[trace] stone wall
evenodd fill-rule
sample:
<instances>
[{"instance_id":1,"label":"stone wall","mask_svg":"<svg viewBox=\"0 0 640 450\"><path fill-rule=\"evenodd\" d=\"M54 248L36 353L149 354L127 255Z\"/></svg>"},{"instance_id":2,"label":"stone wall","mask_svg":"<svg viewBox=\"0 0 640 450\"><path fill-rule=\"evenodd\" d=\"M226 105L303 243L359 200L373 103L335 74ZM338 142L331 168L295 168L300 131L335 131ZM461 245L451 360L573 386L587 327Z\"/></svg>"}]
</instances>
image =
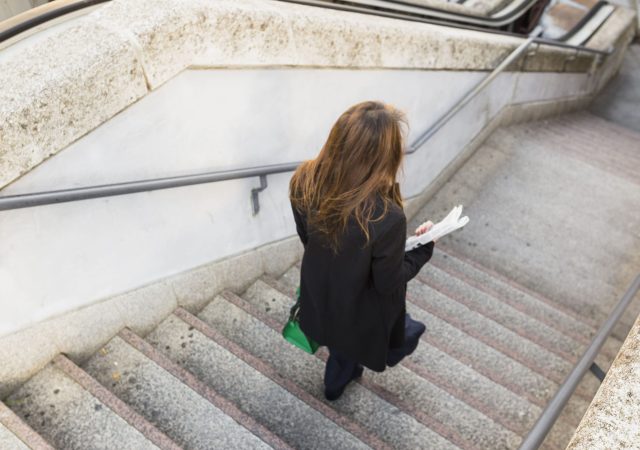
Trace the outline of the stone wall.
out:
<instances>
[{"instance_id":1,"label":"stone wall","mask_svg":"<svg viewBox=\"0 0 640 450\"><path fill-rule=\"evenodd\" d=\"M486 33L460 30L262 0L187 0L177 3L171 0L140 1L132 0L114 0L98 10L75 21L74 25L44 39L23 44L20 52L3 51L0 56L0 187L8 184L187 68L295 66L300 67L445 70L490 70L520 43L521 39ZM580 55L566 64L566 58L572 51L542 46L527 62L526 71L586 71L592 63L592 57Z\"/></svg>"}]
</instances>

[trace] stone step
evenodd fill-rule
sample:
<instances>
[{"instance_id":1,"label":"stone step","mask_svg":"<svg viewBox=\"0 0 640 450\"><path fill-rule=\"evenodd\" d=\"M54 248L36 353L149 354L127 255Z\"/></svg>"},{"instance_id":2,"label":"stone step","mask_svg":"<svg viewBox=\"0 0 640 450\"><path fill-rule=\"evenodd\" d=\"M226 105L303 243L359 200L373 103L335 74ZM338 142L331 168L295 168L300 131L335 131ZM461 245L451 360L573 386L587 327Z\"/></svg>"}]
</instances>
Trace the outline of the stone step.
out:
<instances>
[{"instance_id":1,"label":"stone step","mask_svg":"<svg viewBox=\"0 0 640 450\"><path fill-rule=\"evenodd\" d=\"M561 305L552 302L539 296L535 297L507 278L491 272L482 266L442 249L442 246L438 246L430 263L452 276L459 278L468 284L500 300L527 315L535 318L583 344L585 349L597 331L595 327L585 322L570 310L562 309ZM606 371L617 354L622 342L612 336L606 341L596 362Z\"/></svg>"},{"instance_id":2,"label":"stone step","mask_svg":"<svg viewBox=\"0 0 640 450\"><path fill-rule=\"evenodd\" d=\"M518 435L471 406L412 370L402 363L397 367L379 374L367 370L365 379L369 379L387 391L391 392L412 409L437 420L441 425L459 433L464 440L480 448L491 446L495 448L514 448L519 441ZM277 290L264 280L258 280L243 296L257 308L275 320L283 324L288 315L288 311L293 301L291 297Z\"/></svg>"},{"instance_id":3,"label":"stone step","mask_svg":"<svg viewBox=\"0 0 640 450\"><path fill-rule=\"evenodd\" d=\"M633 157L640 157L640 152L637 151L640 140L640 133L617 124L587 113L578 113L580 114L564 115L559 117L553 124L553 129L562 129L572 132L572 137L583 137L587 138L589 142L602 143L601 149L605 149L610 152L619 153ZM616 146L612 147L610 142L616 142Z\"/></svg>"},{"instance_id":4,"label":"stone step","mask_svg":"<svg viewBox=\"0 0 640 450\"><path fill-rule=\"evenodd\" d=\"M443 245L437 245L429 264L435 266L451 275L459 278L474 287L490 294L522 312L550 326L583 343L588 343L596 331L595 327L585 322L570 310L561 309L562 306L536 297L519 288L519 286L505 277L500 277L478 264L457 255L448 249L443 249Z\"/></svg>"},{"instance_id":5,"label":"stone step","mask_svg":"<svg viewBox=\"0 0 640 450\"><path fill-rule=\"evenodd\" d=\"M339 415L342 427L353 427L354 422L365 429L367 433L384 442L377 445L369 438L362 436L358 431L358 436L375 448L379 448L383 445L394 448L413 449L423 446L430 448L457 448L453 444L429 429L412 417L394 406L360 384L355 383L346 390L343 398L335 402L328 402L324 399L322 378L324 364L321 358L300 351L284 340L280 332L281 322L259 312L247 302L233 294L225 293L213 300L199 315L202 320L270 365L285 379L290 380Z\"/></svg>"},{"instance_id":6,"label":"stone step","mask_svg":"<svg viewBox=\"0 0 640 450\"><path fill-rule=\"evenodd\" d=\"M576 361L583 352L585 346L544 323L513 308L481 290L453 276L433 265L428 265L418 274L417 279L450 299L499 324L522 337L537 344L541 347L572 363Z\"/></svg>"},{"instance_id":7,"label":"stone step","mask_svg":"<svg viewBox=\"0 0 640 450\"><path fill-rule=\"evenodd\" d=\"M447 322L408 302L408 311L415 317L426 324L428 332L423 335L423 340L429 343L431 347L479 373L496 384L501 386L543 409L557 389L558 384L531 370L505 354L485 344L453 326ZM590 401L573 396L562 414L562 419L556 428L561 436L566 427L562 422L567 422L572 428L578 424L588 406ZM298 265L294 265L283 274L277 281L278 287L286 292L294 292L299 283L300 270ZM593 381L586 380L582 382L590 385ZM588 372L584 378L593 377ZM416 357L417 353L411 356Z\"/></svg>"},{"instance_id":8,"label":"stone step","mask_svg":"<svg viewBox=\"0 0 640 450\"><path fill-rule=\"evenodd\" d=\"M422 373L429 373L439 378L438 385L443 386L447 382L459 386L465 386L464 393L469 403L478 402L494 409L494 413L502 418L491 415L496 421L506 420L516 424L520 421L520 427L528 430L558 387L555 383L535 373L503 354L453 327L446 322L409 303L408 309L412 316L427 324L427 332L423 336L423 340L430 345L419 347L409 359L409 363L419 358L422 366L429 368ZM590 403L573 396L553 427L541 448L548 449L565 448L582 416ZM512 399L504 403L502 397L485 395L482 385L473 384L465 385L465 377L460 376L467 371L482 375L483 378L509 392L505 398ZM278 287L286 292L294 292L299 283L300 270L298 265L294 265L277 280ZM528 409L518 410L519 400L513 400L513 394L529 403ZM433 363L440 358L447 358L439 366ZM469 396L475 397L469 402Z\"/></svg>"},{"instance_id":9,"label":"stone step","mask_svg":"<svg viewBox=\"0 0 640 450\"><path fill-rule=\"evenodd\" d=\"M437 316L477 339L491 346L535 372L557 384L561 383L573 367L571 363L561 358L535 343L515 333L496 322L483 316L467 307L452 300L419 281L413 280L408 284L407 299L421 308ZM587 377L575 393L589 402L599 387L597 379Z\"/></svg>"},{"instance_id":10,"label":"stone step","mask_svg":"<svg viewBox=\"0 0 640 450\"><path fill-rule=\"evenodd\" d=\"M447 322L408 302L407 307L409 313L415 318L427 324L427 332L423 336L423 340L443 353L472 368L496 383L503 386L534 404L543 407L555 390L556 384L497 350L476 339ZM280 285L291 290L299 283L300 271L299 267L294 265L284 273L278 281ZM513 380L520 380L516 384Z\"/></svg>"},{"instance_id":11,"label":"stone step","mask_svg":"<svg viewBox=\"0 0 640 450\"><path fill-rule=\"evenodd\" d=\"M232 402L221 395L211 387L164 354L151 344L130 330L124 328L119 334L120 338L177 378L183 383L240 424L273 448L280 450L293 450L290 445L241 410ZM191 316L179 307L173 312L178 316L185 314Z\"/></svg>"},{"instance_id":12,"label":"stone step","mask_svg":"<svg viewBox=\"0 0 640 450\"><path fill-rule=\"evenodd\" d=\"M332 442L332 448L352 449L369 447L350 433L304 402L262 373L263 367L251 365L246 361L251 361L243 350L221 335L205 335L174 314L170 316L147 336L147 340L170 359L195 376L203 383L235 404L241 411L250 416L292 447L314 449L326 448L326 442ZM184 317L188 315L184 310L176 311Z\"/></svg>"},{"instance_id":13,"label":"stone step","mask_svg":"<svg viewBox=\"0 0 640 450\"><path fill-rule=\"evenodd\" d=\"M289 294L293 297L297 288L300 283L300 269L299 265L294 265L288 269L277 281L282 286L283 292Z\"/></svg>"},{"instance_id":14,"label":"stone step","mask_svg":"<svg viewBox=\"0 0 640 450\"><path fill-rule=\"evenodd\" d=\"M36 431L55 447L67 450L84 450L113 449L116 441L121 448L141 450L163 448L155 445L140 432L70 377L61 366L60 360L56 359L7 398L7 405Z\"/></svg>"},{"instance_id":15,"label":"stone step","mask_svg":"<svg viewBox=\"0 0 640 450\"><path fill-rule=\"evenodd\" d=\"M525 433L532 426L541 410L537 402L533 403L525 397L513 392L450 355L436 346L429 343L418 347L414 353L405 361L405 365L412 369L458 398L473 406L507 428L521 435ZM278 282L281 289L288 293L292 285L298 283L299 275L299 270L295 265L282 275Z\"/></svg>"},{"instance_id":16,"label":"stone step","mask_svg":"<svg viewBox=\"0 0 640 450\"><path fill-rule=\"evenodd\" d=\"M84 364L84 369L109 390L180 445L188 449L239 448L271 448L248 430L240 425L214 405L184 384L180 380L148 358L119 337L115 337Z\"/></svg>"},{"instance_id":17,"label":"stone step","mask_svg":"<svg viewBox=\"0 0 640 450\"><path fill-rule=\"evenodd\" d=\"M29 450L29 447L15 435L1 424L0 425L0 448L4 450Z\"/></svg>"},{"instance_id":18,"label":"stone step","mask_svg":"<svg viewBox=\"0 0 640 450\"><path fill-rule=\"evenodd\" d=\"M538 137L540 144L550 147L557 146L563 153L583 162L625 179L633 183L637 183L637 169L640 165L640 156L624 150L629 144L625 145L620 138L616 138L616 151L610 150L603 152L601 148L611 148L611 142L605 138L579 134L571 135L571 144L567 146L566 129L558 129L546 130L540 133ZM598 149L593 148L601 143ZM634 146L638 146L637 140Z\"/></svg>"},{"instance_id":19,"label":"stone step","mask_svg":"<svg viewBox=\"0 0 640 450\"><path fill-rule=\"evenodd\" d=\"M41 436L19 417L4 403L0 401L0 449L13 450L23 450L27 449L38 450L54 450L54 448Z\"/></svg>"}]
</instances>

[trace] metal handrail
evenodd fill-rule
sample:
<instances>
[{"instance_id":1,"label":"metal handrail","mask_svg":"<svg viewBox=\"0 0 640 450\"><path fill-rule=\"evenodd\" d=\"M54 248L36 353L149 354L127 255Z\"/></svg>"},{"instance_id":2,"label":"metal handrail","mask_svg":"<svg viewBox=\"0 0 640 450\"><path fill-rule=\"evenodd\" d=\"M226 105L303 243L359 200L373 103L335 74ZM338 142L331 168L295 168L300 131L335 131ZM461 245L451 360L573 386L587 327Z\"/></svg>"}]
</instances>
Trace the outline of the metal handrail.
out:
<instances>
[{"instance_id":1,"label":"metal handrail","mask_svg":"<svg viewBox=\"0 0 640 450\"><path fill-rule=\"evenodd\" d=\"M531 44L536 41L536 38L530 37L505 58L492 72L473 88L460 100L451 108L446 112L428 129L418 137L405 153L409 154L414 153L427 141L445 125L459 111L474 98L503 71L510 65L519 60Z\"/></svg>"},{"instance_id":2,"label":"metal handrail","mask_svg":"<svg viewBox=\"0 0 640 450\"><path fill-rule=\"evenodd\" d=\"M378 11L382 10L393 11L409 14L414 14L420 17L454 21L466 24L472 24L487 27L502 27L510 24L522 16L528 10L535 5L538 0L516 0L520 3L513 8L507 7L492 15L483 15L469 14L462 12L452 11L432 6L414 3L410 0L339 0L339 4L360 7L370 7L374 8ZM298 3L304 3L304 0L283 0ZM322 2L328 3L328 0L319 0Z\"/></svg>"},{"instance_id":3,"label":"metal handrail","mask_svg":"<svg viewBox=\"0 0 640 450\"><path fill-rule=\"evenodd\" d=\"M518 450L536 450L542 443L564 407L598 354L613 328L640 288L640 276L638 274L628 289L594 337L591 343L571 372L559 388L555 395L538 419L536 423L524 439Z\"/></svg>"},{"instance_id":4,"label":"metal handrail","mask_svg":"<svg viewBox=\"0 0 640 450\"><path fill-rule=\"evenodd\" d=\"M609 5L609 2L605 0L599 0L596 4L592 6L586 14L569 30L564 34L556 39L559 41L564 42L567 41L582 29L582 27L586 24L605 6Z\"/></svg>"},{"instance_id":5,"label":"metal handrail","mask_svg":"<svg viewBox=\"0 0 640 450\"><path fill-rule=\"evenodd\" d=\"M54 2L48 3L29 10L10 18L0 22L0 43L28 30L47 22L71 13L103 3L107 2L112 0L59 0Z\"/></svg>"},{"instance_id":6,"label":"metal handrail","mask_svg":"<svg viewBox=\"0 0 640 450\"><path fill-rule=\"evenodd\" d=\"M214 182L253 177L260 177L261 186L252 190L253 214L257 214L260 208L258 194L266 188L266 176L295 170L301 162L293 162L266 166L260 166L241 169L208 172L202 173L100 185L6 196L0 197L0 211L10 210L52 204L114 196ZM476 96L503 71L521 58L532 43L546 44L545 40L539 38L529 37L511 53L486 77L477 85L472 88L465 96L449 109L431 126L414 141L406 151L407 155L414 153L452 118L459 111ZM593 48L583 50L598 54L607 52L593 52ZM580 52L582 48L568 46Z\"/></svg>"}]
</instances>

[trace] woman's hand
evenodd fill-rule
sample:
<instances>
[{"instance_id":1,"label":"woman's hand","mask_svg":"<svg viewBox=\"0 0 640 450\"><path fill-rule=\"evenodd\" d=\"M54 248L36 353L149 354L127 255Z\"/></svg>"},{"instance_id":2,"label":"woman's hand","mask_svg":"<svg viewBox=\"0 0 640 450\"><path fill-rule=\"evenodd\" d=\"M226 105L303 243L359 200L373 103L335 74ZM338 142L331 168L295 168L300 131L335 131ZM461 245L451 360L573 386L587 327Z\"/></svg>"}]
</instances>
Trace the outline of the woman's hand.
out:
<instances>
[{"instance_id":1,"label":"woman's hand","mask_svg":"<svg viewBox=\"0 0 640 450\"><path fill-rule=\"evenodd\" d=\"M429 221L427 221L418 227L415 231L415 236L419 236L429 231L433 226L433 222Z\"/></svg>"}]
</instances>

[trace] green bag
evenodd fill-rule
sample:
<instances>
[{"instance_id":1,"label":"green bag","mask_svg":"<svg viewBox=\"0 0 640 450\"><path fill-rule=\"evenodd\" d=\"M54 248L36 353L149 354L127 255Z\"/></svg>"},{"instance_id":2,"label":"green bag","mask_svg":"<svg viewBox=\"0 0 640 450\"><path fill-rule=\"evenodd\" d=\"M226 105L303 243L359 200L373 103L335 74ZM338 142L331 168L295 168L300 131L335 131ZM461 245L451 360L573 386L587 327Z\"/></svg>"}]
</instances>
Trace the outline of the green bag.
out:
<instances>
[{"instance_id":1,"label":"green bag","mask_svg":"<svg viewBox=\"0 0 640 450\"><path fill-rule=\"evenodd\" d=\"M282 330L282 334L285 339L297 347L308 353L314 354L320 346L316 342L308 338L301 329L299 325L300 297L300 288L298 287L296 294L296 303L291 307L289 319Z\"/></svg>"}]
</instances>

